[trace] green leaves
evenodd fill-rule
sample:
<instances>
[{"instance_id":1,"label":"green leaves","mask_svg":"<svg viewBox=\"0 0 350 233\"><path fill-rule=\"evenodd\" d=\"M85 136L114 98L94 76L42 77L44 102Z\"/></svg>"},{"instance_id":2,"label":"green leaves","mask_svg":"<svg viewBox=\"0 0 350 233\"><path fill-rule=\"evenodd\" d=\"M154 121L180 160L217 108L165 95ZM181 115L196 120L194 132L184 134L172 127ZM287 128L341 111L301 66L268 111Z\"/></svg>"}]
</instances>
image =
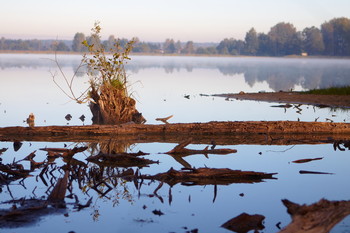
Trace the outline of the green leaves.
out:
<instances>
[{"instance_id":1,"label":"green leaves","mask_svg":"<svg viewBox=\"0 0 350 233\"><path fill-rule=\"evenodd\" d=\"M87 73L90 77L90 87L93 89L98 91L101 90L102 85L108 83L113 87L119 90L124 90L125 94L127 92L126 88L127 79L125 70L124 66L127 60L132 60L129 56L135 42L134 40L128 41L123 48L120 40L116 40L113 48L109 48L107 53L103 44L101 44L100 36L101 28L98 21L91 30L92 34L90 38L94 38L94 40L85 40L81 43L87 48L88 48L89 54L84 54L83 59L84 64L89 68Z\"/></svg>"}]
</instances>

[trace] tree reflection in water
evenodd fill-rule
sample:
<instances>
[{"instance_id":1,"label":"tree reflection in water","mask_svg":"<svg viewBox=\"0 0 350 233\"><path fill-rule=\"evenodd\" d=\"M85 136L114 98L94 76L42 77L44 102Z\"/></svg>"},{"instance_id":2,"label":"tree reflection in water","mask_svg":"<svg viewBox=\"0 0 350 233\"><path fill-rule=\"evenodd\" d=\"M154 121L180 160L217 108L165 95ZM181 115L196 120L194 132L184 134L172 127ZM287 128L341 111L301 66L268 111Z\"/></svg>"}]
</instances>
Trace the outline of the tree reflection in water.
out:
<instances>
[{"instance_id":1,"label":"tree reflection in water","mask_svg":"<svg viewBox=\"0 0 350 233\"><path fill-rule=\"evenodd\" d=\"M243 181L241 180L230 180L225 182L218 175L209 175L208 179L201 177L191 180L190 174L197 176L202 170L213 171L209 168L193 168L187 161L187 169L178 171L172 170L167 173L161 173L153 175L145 175L140 173L144 165L120 163L120 160L110 159L114 157L133 156L142 160L148 154L143 152L127 153L133 143L122 143L111 140L106 142L94 143L86 143L87 146L76 146L70 149L66 148L41 148L47 153L44 161L37 161L35 157L36 150L31 153L23 159L7 164L0 163L0 179L2 192L6 189L12 199L1 202L0 217L1 227L22 227L37 223L46 216L53 214L63 214L68 215L70 211L80 211L88 207L92 210L91 216L94 221L98 221L101 213L98 204L99 200L108 201L114 206L119 206L121 199L134 204L136 196L130 190L130 185L135 185L138 197L156 198L164 204L164 196L158 193L160 189L164 188L164 184L169 184L169 189L167 197L170 206L173 200L172 186L178 183L185 185L213 185L213 203L217 199L218 185L226 185ZM330 229L338 222L349 214L343 208L348 208L348 201L333 202L325 201L314 204L318 207L303 207L284 200L284 204L288 207L288 211L293 217L293 223L285 229L294 229L295 221L305 221L301 219L326 213L330 216L339 216L330 218L329 224L325 221L315 225L316 229ZM15 181L23 188L31 191L32 197L23 196L18 198L20 194L12 191L12 185ZM333 144L334 150L344 151L349 148L350 143L346 140L334 140ZM89 157L97 157L97 156L109 158L98 162L87 162ZM86 161L73 158L78 154L85 153L87 157ZM143 190L142 186L155 186L153 193ZM254 223L256 227L250 228L255 230L264 229L260 223ZM22 162L30 162L30 169L25 169ZM272 174L262 174L262 179L270 179ZM237 226L231 226L237 222L232 220L230 224L231 229L238 229ZM318 211L308 214L305 210L317 210L321 209L322 213ZM162 211L156 209L154 214L161 215ZM249 178L243 182L251 183L253 179ZM325 212L323 207L328 205L330 209ZM0 153L5 153L7 148L2 148ZM29 186L30 181L37 180L33 185ZM157 166L157 163L152 163L147 166ZM254 182L261 182L261 180L254 179ZM184 174L184 179L178 178ZM314 232L312 231L298 231L302 232Z\"/></svg>"}]
</instances>

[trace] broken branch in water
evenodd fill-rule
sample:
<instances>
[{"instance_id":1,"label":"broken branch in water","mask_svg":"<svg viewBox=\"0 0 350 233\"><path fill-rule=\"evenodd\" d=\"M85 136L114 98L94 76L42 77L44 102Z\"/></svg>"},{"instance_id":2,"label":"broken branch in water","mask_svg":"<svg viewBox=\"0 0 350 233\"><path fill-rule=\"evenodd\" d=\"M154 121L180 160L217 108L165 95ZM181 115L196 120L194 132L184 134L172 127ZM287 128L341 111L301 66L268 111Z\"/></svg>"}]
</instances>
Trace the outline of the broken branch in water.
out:
<instances>
[{"instance_id":1,"label":"broken branch in water","mask_svg":"<svg viewBox=\"0 0 350 233\"><path fill-rule=\"evenodd\" d=\"M170 116L163 118L157 118L154 120L159 121L160 121L166 124L170 124L166 121L173 117L173 115L170 115Z\"/></svg>"},{"instance_id":2,"label":"broken branch in water","mask_svg":"<svg viewBox=\"0 0 350 233\"><path fill-rule=\"evenodd\" d=\"M202 150L197 150L184 148L192 142L192 139L189 139L182 142L176 146L171 150L165 153L171 155L176 155L180 154L183 156L195 154L205 154L203 155L212 154L221 154L223 155L237 152L237 150L233 149L208 149L208 146Z\"/></svg>"},{"instance_id":3,"label":"broken branch in water","mask_svg":"<svg viewBox=\"0 0 350 233\"><path fill-rule=\"evenodd\" d=\"M74 147L73 149L59 148L42 148L39 150L47 151L49 155L50 154L55 154L63 157L67 157L67 156L71 157L75 155L77 153L85 151L88 147Z\"/></svg>"},{"instance_id":4,"label":"broken branch in water","mask_svg":"<svg viewBox=\"0 0 350 233\"><path fill-rule=\"evenodd\" d=\"M333 175L333 173L323 172L312 171L300 170L299 173L302 174L326 174Z\"/></svg>"},{"instance_id":5,"label":"broken branch in water","mask_svg":"<svg viewBox=\"0 0 350 233\"><path fill-rule=\"evenodd\" d=\"M322 160L323 158L324 157L319 157L319 158L305 159L303 159L292 161L294 163L305 163L317 160Z\"/></svg>"},{"instance_id":6,"label":"broken branch in water","mask_svg":"<svg viewBox=\"0 0 350 233\"><path fill-rule=\"evenodd\" d=\"M225 185L233 183L253 183L262 182L263 179L277 179L272 176L278 173L268 173L249 171L233 170L226 168L221 169L211 168L185 169L187 170L176 171L172 167L170 170L164 173L159 173L155 175L142 175L138 178L163 181L171 186L181 182L185 185Z\"/></svg>"}]
</instances>

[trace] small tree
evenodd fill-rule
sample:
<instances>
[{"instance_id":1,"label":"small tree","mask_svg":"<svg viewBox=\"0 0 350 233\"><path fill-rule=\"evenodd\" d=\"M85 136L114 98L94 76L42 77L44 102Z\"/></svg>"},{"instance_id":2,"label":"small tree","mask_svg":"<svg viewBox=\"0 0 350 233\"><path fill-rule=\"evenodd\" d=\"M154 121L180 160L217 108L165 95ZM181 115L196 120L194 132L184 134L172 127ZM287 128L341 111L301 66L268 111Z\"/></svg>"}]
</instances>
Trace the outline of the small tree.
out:
<instances>
[{"instance_id":1,"label":"small tree","mask_svg":"<svg viewBox=\"0 0 350 233\"><path fill-rule=\"evenodd\" d=\"M133 40L129 41L123 48L118 40L115 42L114 47L107 52L100 39L100 34L101 28L97 22L92 29L92 33L88 40L85 40L81 43L88 49L88 53L84 54L78 69L86 65L89 78L89 89L80 96L76 98L72 89L73 80L77 72L77 70L71 80L66 78L56 59L55 61L61 72L70 91L70 94L64 91L62 87L55 82L65 94L79 103L89 102L90 109L93 116L92 120L94 124L120 124L133 121L136 123L143 123L146 121L136 109L136 102L128 92L128 88L127 75L124 67L127 60L130 60L129 55L132 49L134 42ZM54 81L55 81L55 75L53 75Z\"/></svg>"}]
</instances>

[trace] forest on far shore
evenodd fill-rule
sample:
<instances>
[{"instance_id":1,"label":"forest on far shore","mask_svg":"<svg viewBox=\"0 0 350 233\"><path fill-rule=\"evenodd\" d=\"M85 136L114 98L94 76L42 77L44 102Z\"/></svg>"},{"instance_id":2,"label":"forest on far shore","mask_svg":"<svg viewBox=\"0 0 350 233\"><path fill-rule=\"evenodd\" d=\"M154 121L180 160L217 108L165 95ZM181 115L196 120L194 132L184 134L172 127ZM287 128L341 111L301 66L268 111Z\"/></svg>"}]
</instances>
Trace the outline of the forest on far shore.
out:
<instances>
[{"instance_id":1,"label":"forest on far shore","mask_svg":"<svg viewBox=\"0 0 350 233\"><path fill-rule=\"evenodd\" d=\"M313 26L305 28L301 31L297 31L293 24L289 23L281 22L273 26L267 34L258 32L253 28L250 29L243 40L232 38L226 38L218 43L198 43L191 41L183 42L172 39L167 39L163 42L143 42L138 37L132 39L136 41L132 53L165 54L178 54L225 55L272 56L305 55L318 56L350 56L350 19L342 17L332 19L323 23L320 28ZM48 51L87 52L86 47L81 43L86 40L90 43L94 43L92 36L87 36L83 33L77 31L72 40L40 40L36 39L26 40L21 40L7 39L3 37L0 40L0 50L5 51ZM107 40L98 41L105 46L107 51L112 48L118 39L122 46L130 40L123 38L117 38L113 35L110 35Z\"/></svg>"}]
</instances>

